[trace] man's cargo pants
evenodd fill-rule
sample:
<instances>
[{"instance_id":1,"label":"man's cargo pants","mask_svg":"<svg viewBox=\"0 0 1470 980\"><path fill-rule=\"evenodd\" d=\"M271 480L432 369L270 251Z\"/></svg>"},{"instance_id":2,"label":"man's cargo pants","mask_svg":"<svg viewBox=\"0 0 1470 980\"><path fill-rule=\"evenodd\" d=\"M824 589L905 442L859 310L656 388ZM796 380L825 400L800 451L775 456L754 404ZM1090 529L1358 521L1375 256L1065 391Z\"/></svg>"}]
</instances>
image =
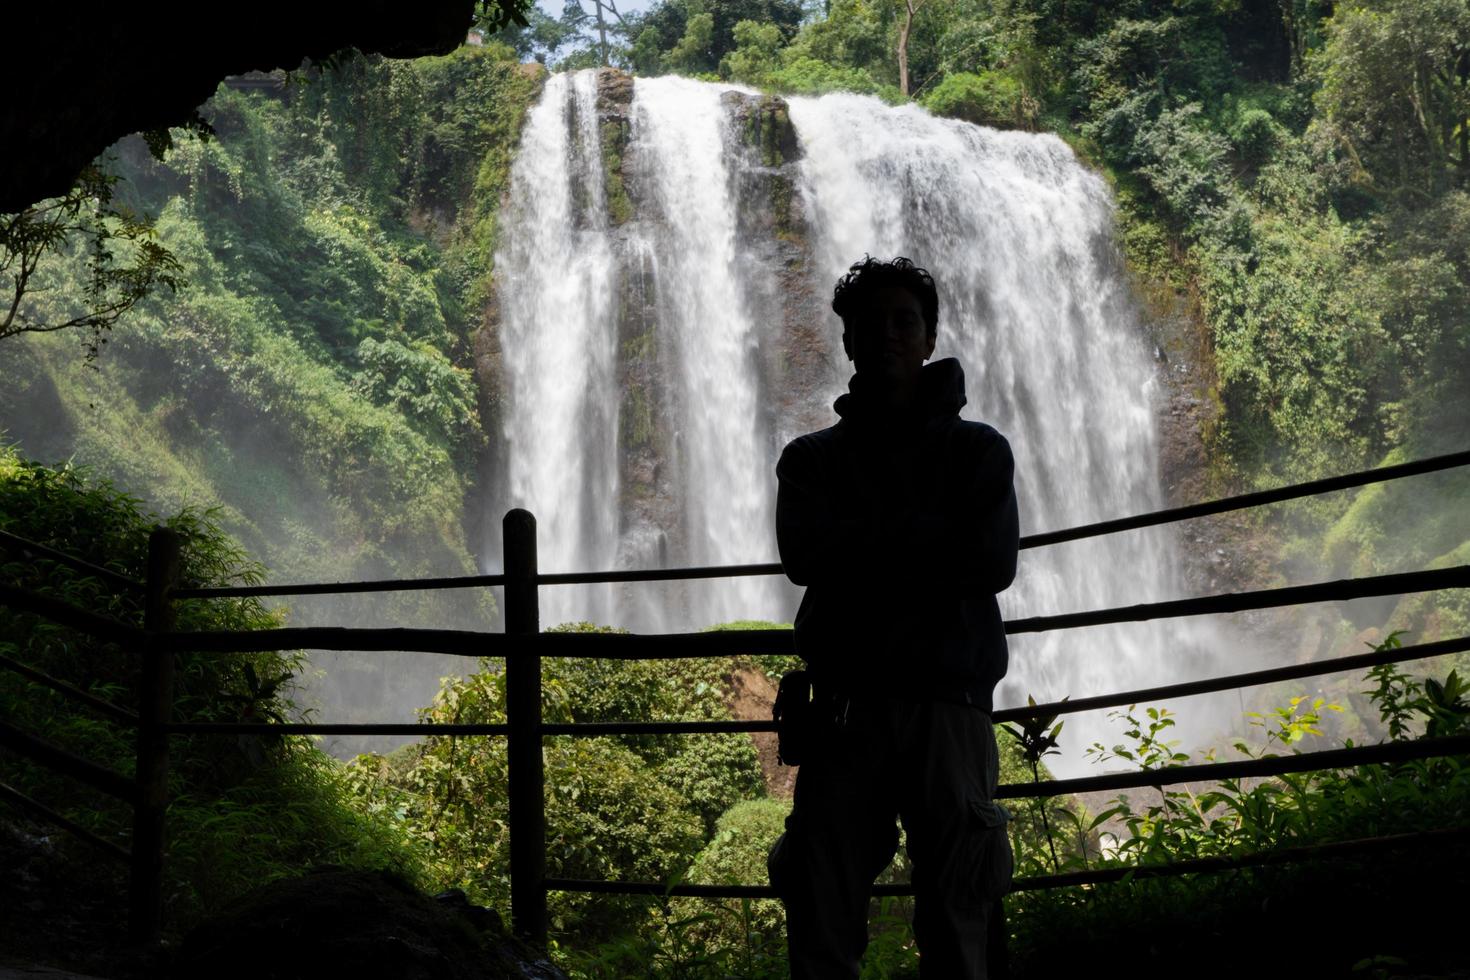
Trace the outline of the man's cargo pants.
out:
<instances>
[{"instance_id":1,"label":"man's cargo pants","mask_svg":"<svg viewBox=\"0 0 1470 980\"><path fill-rule=\"evenodd\" d=\"M993 801L1000 767L991 717L971 705L858 698L839 704L835 719L821 721L798 773L793 811L768 860L770 879L786 905L792 980L833 980L858 977L860 958L867 944L867 918L873 881L890 863L899 845L895 816L903 821L916 894L914 927L924 980L985 979L988 919L1009 884L1013 866L1004 809Z\"/></svg>"}]
</instances>

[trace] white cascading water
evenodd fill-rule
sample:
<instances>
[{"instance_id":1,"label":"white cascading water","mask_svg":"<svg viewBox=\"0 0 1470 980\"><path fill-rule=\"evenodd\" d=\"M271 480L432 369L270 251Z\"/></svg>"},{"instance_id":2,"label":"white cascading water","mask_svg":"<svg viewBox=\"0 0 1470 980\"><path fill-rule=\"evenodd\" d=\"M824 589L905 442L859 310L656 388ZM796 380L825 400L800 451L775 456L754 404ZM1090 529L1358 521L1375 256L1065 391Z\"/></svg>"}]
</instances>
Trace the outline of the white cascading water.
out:
<instances>
[{"instance_id":1,"label":"white cascading water","mask_svg":"<svg viewBox=\"0 0 1470 980\"><path fill-rule=\"evenodd\" d=\"M755 366L758 329L737 277L751 265L742 258L726 150L733 138L717 86L676 77L639 80L635 86L632 142L629 149L643 173L659 175L649 188L649 206L633 230L635 247L648 256L655 275L657 328L676 364L675 458L689 565L721 565L770 560L774 509L769 432L761 432ZM738 619L781 617L769 578L736 578L691 586L687 602L693 627Z\"/></svg>"},{"instance_id":2,"label":"white cascading water","mask_svg":"<svg viewBox=\"0 0 1470 980\"><path fill-rule=\"evenodd\" d=\"M548 78L542 100L531 110L513 170L511 196L503 218L508 230L496 258L502 313L502 348L507 397L514 409L506 414L508 500L500 510L523 506L538 517L538 566L545 571L595 570L613 566L618 543L616 335L611 326L618 288L608 234L595 106L596 84L594 72ZM583 587L575 597L549 589L542 598L544 623L583 619L603 623L615 621L611 588Z\"/></svg>"},{"instance_id":3,"label":"white cascading water","mask_svg":"<svg viewBox=\"0 0 1470 980\"><path fill-rule=\"evenodd\" d=\"M775 399L760 387L755 347L773 337L749 307L750 277L771 278L774 272L744 259L729 168L741 165L719 86L673 78L636 80L629 151L646 183L638 212L613 241L601 208L603 173L592 132L594 73L554 77L528 120L514 173L499 270L509 410L506 419L510 498L491 507L526 506L538 514L543 571L595 569L646 560L647 550L620 543L614 355L618 258L652 280L661 371L674 394L672 465L682 527L665 529L686 543L678 563L715 564L773 560L774 457L806 423L761 411ZM938 356L957 356L966 370L969 402L963 416L993 423L1014 446L1023 535L1160 507L1153 373L1112 240L1112 206L1105 186L1056 137L990 130L856 95L788 100L800 147L798 187L815 277L822 292L862 254L909 256L935 273L942 301ZM997 694L997 705L1115 691L1208 673L1213 632L1197 622L1171 621L1013 637L1011 671ZM1028 551L1001 607L1008 617L1067 612L1180 596L1179 562L1169 530L1157 528ZM791 619L795 593L769 580L737 578L675 593L678 602L654 612L609 590L543 594L543 623L589 618L647 629L694 628L733 618ZM1061 772L1077 772L1083 745L1113 738L1100 718L1071 720ZM835 318L831 326L830 396L839 395L848 373Z\"/></svg>"}]
</instances>

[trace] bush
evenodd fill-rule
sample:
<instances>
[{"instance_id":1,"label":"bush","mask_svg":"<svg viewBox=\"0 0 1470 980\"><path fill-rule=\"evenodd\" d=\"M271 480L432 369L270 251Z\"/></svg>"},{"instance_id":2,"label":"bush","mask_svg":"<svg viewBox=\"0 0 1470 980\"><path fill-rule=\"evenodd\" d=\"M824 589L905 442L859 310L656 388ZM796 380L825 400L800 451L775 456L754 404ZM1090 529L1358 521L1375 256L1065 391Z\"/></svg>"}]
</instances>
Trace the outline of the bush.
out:
<instances>
[{"instance_id":1,"label":"bush","mask_svg":"<svg viewBox=\"0 0 1470 980\"><path fill-rule=\"evenodd\" d=\"M946 76L942 82L922 98L922 104L936 115L958 118L977 124L1003 129L1035 129L1039 104L1030 97L1018 80L1003 71L987 71L979 74L960 72Z\"/></svg>"},{"instance_id":2,"label":"bush","mask_svg":"<svg viewBox=\"0 0 1470 980\"><path fill-rule=\"evenodd\" d=\"M834 92L847 92L876 95L892 103L900 100L896 87L879 83L865 69L834 65L811 57L799 57L785 62L769 75L769 85L777 91L797 95L821 95Z\"/></svg>"},{"instance_id":3,"label":"bush","mask_svg":"<svg viewBox=\"0 0 1470 980\"><path fill-rule=\"evenodd\" d=\"M1282 141L1284 132L1268 111L1258 108L1249 108L1242 111L1229 127L1229 137L1240 157L1256 167L1265 163Z\"/></svg>"},{"instance_id":4,"label":"bush","mask_svg":"<svg viewBox=\"0 0 1470 980\"><path fill-rule=\"evenodd\" d=\"M606 738L555 738L545 744L548 874L564 877L667 881L682 875L721 814L737 801L764 791L758 760L748 736L629 736ZM433 738L390 758L363 756L353 763L353 784L369 811L399 814L405 834L427 848L441 882L464 887L474 899L504 908L508 900L507 757L503 738ZM721 698L720 663L704 660L664 662L548 658L543 661L543 716L554 723L638 719L727 719ZM499 724L505 721L505 678L500 661L483 661L479 671L463 679L447 679L435 703L423 712L424 721ZM554 929L593 938L632 928L647 917L646 901L559 893L551 898ZM575 622L552 628L564 632L615 632L611 628Z\"/></svg>"},{"instance_id":5,"label":"bush","mask_svg":"<svg viewBox=\"0 0 1470 980\"><path fill-rule=\"evenodd\" d=\"M169 925L180 930L266 880L291 875L317 863L393 869L418 878L423 864L388 821L353 809L339 766L303 738L234 739L203 735L171 738L166 896ZM159 519L112 485L72 468L47 469L0 448L0 528L131 577L143 577L149 531ZM175 718L182 721L265 720L291 712L290 685L302 666L299 653L262 653L224 657L185 653L177 657ZM31 615L0 608L0 652L122 707L137 710L138 661L136 655ZM134 730L100 718L54 692L7 671L0 675L0 712L10 724L128 777L135 767ZM131 809L17 757L6 755L0 763L0 778L103 837L127 845L130 835ZM0 581L141 626L141 597L51 561L17 559L0 563ZM186 587L254 584L262 572L208 515L187 510L161 523L183 536L182 584ZM278 626L281 619L256 600L185 600L178 603L178 627L185 630L249 630Z\"/></svg>"},{"instance_id":6,"label":"bush","mask_svg":"<svg viewBox=\"0 0 1470 980\"><path fill-rule=\"evenodd\" d=\"M785 819L792 809L789 801L763 799L738 802L718 819L712 837L695 859L688 872L687 881L698 884L767 884L766 856L785 828ZM700 899L686 901L688 914L708 913L712 904L720 911L708 920L704 933L708 942L738 942L761 945L772 940L784 942L785 918L783 905L775 900L738 901L722 900L717 903Z\"/></svg>"},{"instance_id":7,"label":"bush","mask_svg":"<svg viewBox=\"0 0 1470 980\"><path fill-rule=\"evenodd\" d=\"M1198 945L1200 933L1225 938L1244 928L1299 939L1314 932L1333 936L1330 972L1344 974L1360 957L1387 952L1427 969L1464 960L1445 928L1447 917L1439 886L1463 887L1463 844L1445 844L1435 850L1358 856L1345 863L1294 863L1284 868L1243 869L1235 873L1015 893L1006 903L1017 933L1011 949L1018 974L1052 976L1077 965L1078 956L1096 957L1096 951L1147 948L1164 961ZM1112 844L1102 853L1066 853L1059 871L1168 863L1186 859L1246 855L1290 847L1457 826L1470 795L1470 759L1462 755L1392 764L1284 775L1250 782L1233 778L1201 792L1181 784L1121 795L1095 819L1112 818L1102 836ZM1370 727L1396 741L1470 730L1470 705L1465 684L1453 670L1444 681L1412 678L1392 663L1369 670L1367 708L1380 716ZM1237 739L1232 748L1244 757L1258 758L1300 751L1309 738L1323 738L1328 712L1343 710L1321 698L1294 696L1279 708L1250 716L1258 737ZM1117 759L1147 771L1191 762L1166 735L1175 721L1165 708L1113 712L1127 730L1125 744L1088 751L1099 762ZM1370 917L1351 938L1336 928L1344 895L1365 902L1389 880L1405 903L1391 913ZM1017 874L1046 874L1055 869L1033 858ZM1378 649L1398 646L1396 634ZM1321 903L1320 894L1334 894L1334 902Z\"/></svg>"}]
</instances>

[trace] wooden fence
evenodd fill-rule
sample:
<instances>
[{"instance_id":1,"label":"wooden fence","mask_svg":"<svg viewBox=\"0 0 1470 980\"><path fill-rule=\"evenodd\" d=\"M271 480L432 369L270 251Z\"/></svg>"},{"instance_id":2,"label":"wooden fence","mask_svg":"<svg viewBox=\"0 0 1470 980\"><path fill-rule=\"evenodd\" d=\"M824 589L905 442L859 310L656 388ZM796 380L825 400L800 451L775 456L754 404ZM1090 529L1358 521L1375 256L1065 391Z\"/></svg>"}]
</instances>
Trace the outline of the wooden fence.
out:
<instances>
[{"instance_id":1,"label":"wooden fence","mask_svg":"<svg viewBox=\"0 0 1470 980\"><path fill-rule=\"evenodd\" d=\"M150 535L146 579L141 582L2 531L0 547L32 560L52 560L143 597L142 628L92 613L57 599L0 583L0 605L39 616L135 651L143 658L136 714L9 658L0 656L0 665L138 731L136 775L132 781L0 721L0 746L130 804L134 813L131 849L98 837L50 808L0 782L0 798L130 864L130 928L139 940L153 939L160 930L169 736L182 733L248 735L319 734L480 735L508 738L511 910L513 929L531 942L544 943L547 931L546 898L549 890L742 898L775 897L770 886L676 884L551 878L546 875L542 738L773 731L770 721L629 721L548 725L541 720L541 661L542 656L618 659L669 659L795 652L790 629L652 635L540 633L539 590L544 586L782 574L780 564L543 574L538 570L535 517L522 509L504 517L504 574L361 582L207 588L180 588L180 539L162 527ZM172 719L174 654L184 651L230 653L295 649L432 652L472 657L505 657L508 722L499 724L179 723ZM252 631L180 632L174 629L173 605L178 600L491 587L504 586L504 633L424 629L289 628ZM1005 625L1010 634L1470 587L1470 564L1455 567L1013 620ZM1025 798L1302 772L1470 753L1470 736L1449 736L1256 759L1000 786L999 798ZM996 722L1114 707L1427 658L1470 649L1470 636L1359 655L994 712ZM1023 549L1253 507L1470 464L1469 450L1410 463L1022 538ZM1190 874L1470 839L1468 826L1238 856L1017 878L1013 892L1142 877ZM908 885L885 885L875 895L912 894Z\"/></svg>"}]
</instances>

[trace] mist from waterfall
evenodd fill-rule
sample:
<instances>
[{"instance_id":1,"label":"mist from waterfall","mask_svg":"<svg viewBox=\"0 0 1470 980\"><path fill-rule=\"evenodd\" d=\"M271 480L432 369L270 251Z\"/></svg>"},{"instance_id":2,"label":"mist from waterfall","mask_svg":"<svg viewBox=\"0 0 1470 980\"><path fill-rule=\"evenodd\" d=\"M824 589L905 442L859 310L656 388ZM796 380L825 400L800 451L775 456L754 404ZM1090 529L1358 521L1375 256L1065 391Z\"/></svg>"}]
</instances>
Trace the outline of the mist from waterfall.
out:
<instances>
[{"instance_id":1,"label":"mist from waterfall","mask_svg":"<svg viewBox=\"0 0 1470 980\"><path fill-rule=\"evenodd\" d=\"M643 181L634 218L613 230L603 216L604 173L595 128L595 73L553 77L525 127L498 259L508 400L505 426L509 495L490 507L525 506L539 515L542 571L773 561L774 462L782 444L814 423L809 413L771 411L780 393L762 389L759 345L780 343L779 326L757 300L773 276L738 233L738 168L747 166L720 86L674 78L635 80L628 159ZM800 149L796 188L805 224L812 290L827 295L835 278L863 254L908 256L933 271L941 296L937 357L957 356L967 372L967 417L993 423L1013 444L1023 535L1160 507L1154 372L1112 238L1112 207L1106 187L1054 136L999 132L854 95L788 99ZM997 692L997 706L1107 692L1211 673L1215 631L1199 622L1172 621L1013 637L1010 673ZM1171 529L1153 529L1027 551L1015 585L1000 598L1006 617L1067 612L1178 597L1184 589ZM636 285L653 309L658 362L674 436L666 464L674 490L669 527L638 526L618 504L617 296ZM543 624L583 618L648 630L695 629L734 617L791 620L798 592L778 581L736 578L690 588L543 589ZM849 377L835 317L829 325L830 356L817 385L829 405ZM1076 771L1081 745L1113 736L1095 715L1069 721L1067 770Z\"/></svg>"}]
</instances>

